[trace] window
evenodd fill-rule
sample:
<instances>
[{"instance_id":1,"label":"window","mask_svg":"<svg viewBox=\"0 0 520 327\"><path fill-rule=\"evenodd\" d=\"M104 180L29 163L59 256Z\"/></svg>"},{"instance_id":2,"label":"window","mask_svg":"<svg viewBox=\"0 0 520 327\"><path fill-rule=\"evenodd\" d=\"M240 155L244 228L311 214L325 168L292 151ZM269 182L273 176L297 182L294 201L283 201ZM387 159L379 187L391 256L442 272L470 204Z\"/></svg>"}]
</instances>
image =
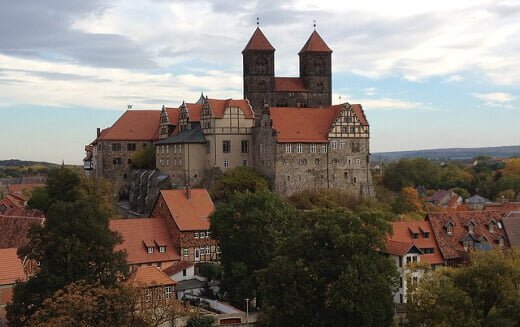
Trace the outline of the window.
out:
<instances>
[{"instance_id":1,"label":"window","mask_svg":"<svg viewBox=\"0 0 520 327\"><path fill-rule=\"evenodd\" d=\"M341 140L340 143L340 149L344 149L346 144L347 143L343 140Z\"/></svg>"},{"instance_id":2,"label":"window","mask_svg":"<svg viewBox=\"0 0 520 327\"><path fill-rule=\"evenodd\" d=\"M130 151L136 151L136 144L134 143L128 143L127 146L127 150Z\"/></svg>"},{"instance_id":3,"label":"window","mask_svg":"<svg viewBox=\"0 0 520 327\"><path fill-rule=\"evenodd\" d=\"M128 164L130 165L132 162L133 161L129 158L127 161Z\"/></svg>"},{"instance_id":4,"label":"window","mask_svg":"<svg viewBox=\"0 0 520 327\"><path fill-rule=\"evenodd\" d=\"M356 165L358 165L359 167L360 163L360 159L356 159Z\"/></svg>"},{"instance_id":5,"label":"window","mask_svg":"<svg viewBox=\"0 0 520 327\"><path fill-rule=\"evenodd\" d=\"M194 232L194 237L195 239L199 238L199 233L198 232Z\"/></svg>"},{"instance_id":6,"label":"window","mask_svg":"<svg viewBox=\"0 0 520 327\"><path fill-rule=\"evenodd\" d=\"M504 239L502 238L501 237L498 241L500 247L504 247Z\"/></svg>"},{"instance_id":7,"label":"window","mask_svg":"<svg viewBox=\"0 0 520 327\"><path fill-rule=\"evenodd\" d=\"M206 248L202 247L200 249L200 255L205 255L205 249Z\"/></svg>"},{"instance_id":8,"label":"window","mask_svg":"<svg viewBox=\"0 0 520 327\"><path fill-rule=\"evenodd\" d=\"M177 153L177 145L174 145L173 148L174 155L175 154Z\"/></svg>"},{"instance_id":9,"label":"window","mask_svg":"<svg viewBox=\"0 0 520 327\"><path fill-rule=\"evenodd\" d=\"M211 152L211 148L210 141L207 141L206 148L206 153L210 153Z\"/></svg>"},{"instance_id":10,"label":"window","mask_svg":"<svg viewBox=\"0 0 520 327\"><path fill-rule=\"evenodd\" d=\"M292 146L291 144L287 144L286 143L285 148L286 153L291 153L292 151Z\"/></svg>"},{"instance_id":11,"label":"window","mask_svg":"<svg viewBox=\"0 0 520 327\"><path fill-rule=\"evenodd\" d=\"M183 269L183 276L187 276L187 272L186 269Z\"/></svg>"},{"instance_id":12,"label":"window","mask_svg":"<svg viewBox=\"0 0 520 327\"><path fill-rule=\"evenodd\" d=\"M350 127L350 133L355 133L356 132L356 128L354 127Z\"/></svg>"},{"instance_id":13,"label":"window","mask_svg":"<svg viewBox=\"0 0 520 327\"><path fill-rule=\"evenodd\" d=\"M209 245L207 246L206 247L206 254L208 254L208 256L211 252L211 249Z\"/></svg>"},{"instance_id":14,"label":"window","mask_svg":"<svg viewBox=\"0 0 520 327\"><path fill-rule=\"evenodd\" d=\"M475 232L474 231L473 224L470 223L467 228L468 228L468 232L471 233Z\"/></svg>"},{"instance_id":15,"label":"window","mask_svg":"<svg viewBox=\"0 0 520 327\"><path fill-rule=\"evenodd\" d=\"M418 239L419 235L418 233L413 233L413 239Z\"/></svg>"},{"instance_id":16,"label":"window","mask_svg":"<svg viewBox=\"0 0 520 327\"><path fill-rule=\"evenodd\" d=\"M188 257L189 255L189 250L186 248L184 248L183 251L183 255L184 257Z\"/></svg>"},{"instance_id":17,"label":"window","mask_svg":"<svg viewBox=\"0 0 520 327\"><path fill-rule=\"evenodd\" d=\"M227 140L224 140L222 144L222 150L224 153L228 153L231 152L231 141Z\"/></svg>"},{"instance_id":18,"label":"window","mask_svg":"<svg viewBox=\"0 0 520 327\"><path fill-rule=\"evenodd\" d=\"M150 302L152 298L152 290L150 289L145 289L145 302Z\"/></svg>"},{"instance_id":19,"label":"window","mask_svg":"<svg viewBox=\"0 0 520 327\"><path fill-rule=\"evenodd\" d=\"M338 164L338 159L332 159L332 164L334 165Z\"/></svg>"},{"instance_id":20,"label":"window","mask_svg":"<svg viewBox=\"0 0 520 327\"><path fill-rule=\"evenodd\" d=\"M316 148L317 148L316 144L311 144L310 147L310 152L312 153L316 153Z\"/></svg>"},{"instance_id":21,"label":"window","mask_svg":"<svg viewBox=\"0 0 520 327\"><path fill-rule=\"evenodd\" d=\"M223 164L224 168L228 168L229 166L229 160L224 160Z\"/></svg>"},{"instance_id":22,"label":"window","mask_svg":"<svg viewBox=\"0 0 520 327\"><path fill-rule=\"evenodd\" d=\"M427 232L424 232L423 238L424 236L425 239L429 238L429 234L431 233Z\"/></svg>"},{"instance_id":23,"label":"window","mask_svg":"<svg viewBox=\"0 0 520 327\"><path fill-rule=\"evenodd\" d=\"M400 288L403 288L403 279L404 278L400 277Z\"/></svg>"},{"instance_id":24,"label":"window","mask_svg":"<svg viewBox=\"0 0 520 327\"><path fill-rule=\"evenodd\" d=\"M121 143L112 143L112 151L121 151Z\"/></svg>"},{"instance_id":25,"label":"window","mask_svg":"<svg viewBox=\"0 0 520 327\"><path fill-rule=\"evenodd\" d=\"M152 247L147 247L147 252L150 254L154 252L154 248Z\"/></svg>"},{"instance_id":26,"label":"window","mask_svg":"<svg viewBox=\"0 0 520 327\"><path fill-rule=\"evenodd\" d=\"M182 149L183 145L181 144L179 144L178 149L178 153L181 154L182 153Z\"/></svg>"},{"instance_id":27,"label":"window","mask_svg":"<svg viewBox=\"0 0 520 327\"><path fill-rule=\"evenodd\" d=\"M166 166L170 165L169 164L169 159L166 159Z\"/></svg>"},{"instance_id":28,"label":"window","mask_svg":"<svg viewBox=\"0 0 520 327\"><path fill-rule=\"evenodd\" d=\"M242 140L241 143L241 153L248 153L249 151L249 144L248 140Z\"/></svg>"},{"instance_id":29,"label":"window","mask_svg":"<svg viewBox=\"0 0 520 327\"><path fill-rule=\"evenodd\" d=\"M118 158L113 158L113 165L120 165L122 164L122 160L121 157L116 157Z\"/></svg>"},{"instance_id":30,"label":"window","mask_svg":"<svg viewBox=\"0 0 520 327\"><path fill-rule=\"evenodd\" d=\"M298 143L296 148L297 152L296 150L297 153L302 153L303 151L303 144L299 143Z\"/></svg>"},{"instance_id":31,"label":"window","mask_svg":"<svg viewBox=\"0 0 520 327\"><path fill-rule=\"evenodd\" d=\"M337 141L332 141L331 144L332 149L337 149Z\"/></svg>"},{"instance_id":32,"label":"window","mask_svg":"<svg viewBox=\"0 0 520 327\"><path fill-rule=\"evenodd\" d=\"M321 148L321 152L323 153L327 153L327 145L322 145Z\"/></svg>"},{"instance_id":33,"label":"window","mask_svg":"<svg viewBox=\"0 0 520 327\"><path fill-rule=\"evenodd\" d=\"M399 262L399 267L402 267L402 262L403 264L402 260L403 261L401 256L400 255L398 260Z\"/></svg>"},{"instance_id":34,"label":"window","mask_svg":"<svg viewBox=\"0 0 520 327\"><path fill-rule=\"evenodd\" d=\"M318 158L315 159L315 164L318 165L320 164L320 159Z\"/></svg>"},{"instance_id":35,"label":"window","mask_svg":"<svg viewBox=\"0 0 520 327\"><path fill-rule=\"evenodd\" d=\"M160 246L159 248L159 252L162 253L166 252L166 246Z\"/></svg>"},{"instance_id":36,"label":"window","mask_svg":"<svg viewBox=\"0 0 520 327\"><path fill-rule=\"evenodd\" d=\"M160 152L160 147L158 146L156 146L156 154L159 154Z\"/></svg>"},{"instance_id":37,"label":"window","mask_svg":"<svg viewBox=\"0 0 520 327\"><path fill-rule=\"evenodd\" d=\"M448 235L452 235L453 231L453 227L450 225L448 225L447 228L447 233Z\"/></svg>"},{"instance_id":38,"label":"window","mask_svg":"<svg viewBox=\"0 0 520 327\"><path fill-rule=\"evenodd\" d=\"M166 154L169 154L169 150L170 146L168 145L164 146L166 147Z\"/></svg>"},{"instance_id":39,"label":"window","mask_svg":"<svg viewBox=\"0 0 520 327\"><path fill-rule=\"evenodd\" d=\"M206 238L209 238L211 236L211 232L206 232Z\"/></svg>"},{"instance_id":40,"label":"window","mask_svg":"<svg viewBox=\"0 0 520 327\"><path fill-rule=\"evenodd\" d=\"M170 286L166 286L164 289L164 294L166 299L170 299L172 295L172 287Z\"/></svg>"},{"instance_id":41,"label":"window","mask_svg":"<svg viewBox=\"0 0 520 327\"><path fill-rule=\"evenodd\" d=\"M307 164L307 160L305 159L298 159L299 166L300 165L305 165Z\"/></svg>"},{"instance_id":42,"label":"window","mask_svg":"<svg viewBox=\"0 0 520 327\"><path fill-rule=\"evenodd\" d=\"M488 229L489 227L489 232L494 233L495 231L495 225L493 222L489 224Z\"/></svg>"},{"instance_id":43,"label":"window","mask_svg":"<svg viewBox=\"0 0 520 327\"><path fill-rule=\"evenodd\" d=\"M248 165L248 160L247 159L243 159L242 162L242 166L247 167Z\"/></svg>"},{"instance_id":44,"label":"window","mask_svg":"<svg viewBox=\"0 0 520 327\"><path fill-rule=\"evenodd\" d=\"M345 171L344 174L344 178L347 179L348 177L348 172Z\"/></svg>"},{"instance_id":45,"label":"window","mask_svg":"<svg viewBox=\"0 0 520 327\"><path fill-rule=\"evenodd\" d=\"M161 146L161 154L164 154L165 152L165 146Z\"/></svg>"},{"instance_id":46,"label":"window","mask_svg":"<svg viewBox=\"0 0 520 327\"><path fill-rule=\"evenodd\" d=\"M174 158L173 165L176 166L177 166L177 158Z\"/></svg>"},{"instance_id":47,"label":"window","mask_svg":"<svg viewBox=\"0 0 520 327\"><path fill-rule=\"evenodd\" d=\"M357 178L355 177L353 177L353 183L356 184L357 182Z\"/></svg>"}]
</instances>

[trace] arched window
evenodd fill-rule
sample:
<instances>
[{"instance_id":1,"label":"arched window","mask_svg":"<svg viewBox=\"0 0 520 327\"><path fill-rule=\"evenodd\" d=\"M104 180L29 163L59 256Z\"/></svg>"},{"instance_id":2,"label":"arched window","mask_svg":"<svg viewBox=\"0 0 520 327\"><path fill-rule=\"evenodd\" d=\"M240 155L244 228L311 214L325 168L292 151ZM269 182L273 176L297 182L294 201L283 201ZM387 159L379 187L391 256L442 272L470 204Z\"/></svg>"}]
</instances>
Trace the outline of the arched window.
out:
<instances>
[{"instance_id":1,"label":"arched window","mask_svg":"<svg viewBox=\"0 0 520 327\"><path fill-rule=\"evenodd\" d=\"M258 87L259 92L265 92L266 90L266 82L263 80L261 80L260 82L259 80Z\"/></svg>"},{"instance_id":2,"label":"arched window","mask_svg":"<svg viewBox=\"0 0 520 327\"><path fill-rule=\"evenodd\" d=\"M317 83L317 90L319 93L323 93L324 91L324 83L321 81Z\"/></svg>"},{"instance_id":3,"label":"arched window","mask_svg":"<svg viewBox=\"0 0 520 327\"><path fill-rule=\"evenodd\" d=\"M313 70L315 74L325 74L325 61L321 58L315 58L313 62Z\"/></svg>"},{"instance_id":4,"label":"arched window","mask_svg":"<svg viewBox=\"0 0 520 327\"><path fill-rule=\"evenodd\" d=\"M255 70L257 74L266 74L268 70L268 62L266 58L264 57L258 57L255 63Z\"/></svg>"}]
</instances>

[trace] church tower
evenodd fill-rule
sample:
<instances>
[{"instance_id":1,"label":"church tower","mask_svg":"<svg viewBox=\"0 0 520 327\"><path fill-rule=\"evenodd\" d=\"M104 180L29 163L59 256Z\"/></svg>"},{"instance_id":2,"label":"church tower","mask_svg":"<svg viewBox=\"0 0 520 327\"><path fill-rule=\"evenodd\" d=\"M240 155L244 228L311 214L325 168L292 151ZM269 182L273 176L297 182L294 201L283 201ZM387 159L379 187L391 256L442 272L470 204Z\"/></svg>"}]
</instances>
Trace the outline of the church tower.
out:
<instances>
[{"instance_id":1,"label":"church tower","mask_svg":"<svg viewBox=\"0 0 520 327\"><path fill-rule=\"evenodd\" d=\"M243 76L244 98L248 98L258 118L261 114L263 105L270 102L271 94L274 89L275 78L274 75L274 54L275 50L258 26L251 38L242 52L243 56Z\"/></svg>"},{"instance_id":2,"label":"church tower","mask_svg":"<svg viewBox=\"0 0 520 327\"><path fill-rule=\"evenodd\" d=\"M300 61L300 79L302 79L308 91L308 107L330 106L332 103L331 57L332 51L320 36L315 29L299 53Z\"/></svg>"}]
</instances>

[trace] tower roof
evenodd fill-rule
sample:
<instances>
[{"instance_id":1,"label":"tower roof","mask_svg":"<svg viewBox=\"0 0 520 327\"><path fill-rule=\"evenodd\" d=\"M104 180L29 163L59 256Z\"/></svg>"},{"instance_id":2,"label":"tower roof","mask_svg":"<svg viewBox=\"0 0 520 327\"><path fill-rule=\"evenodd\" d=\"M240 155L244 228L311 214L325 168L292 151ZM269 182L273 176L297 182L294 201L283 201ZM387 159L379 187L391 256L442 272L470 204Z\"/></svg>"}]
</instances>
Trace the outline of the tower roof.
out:
<instances>
[{"instance_id":1,"label":"tower roof","mask_svg":"<svg viewBox=\"0 0 520 327\"><path fill-rule=\"evenodd\" d=\"M244 49L243 52L249 50L256 50L273 51L275 50L263 33L258 26L255 31Z\"/></svg>"},{"instance_id":2,"label":"tower roof","mask_svg":"<svg viewBox=\"0 0 520 327\"><path fill-rule=\"evenodd\" d=\"M300 54L304 52L332 52L332 51L318 33L315 29L299 53Z\"/></svg>"}]
</instances>

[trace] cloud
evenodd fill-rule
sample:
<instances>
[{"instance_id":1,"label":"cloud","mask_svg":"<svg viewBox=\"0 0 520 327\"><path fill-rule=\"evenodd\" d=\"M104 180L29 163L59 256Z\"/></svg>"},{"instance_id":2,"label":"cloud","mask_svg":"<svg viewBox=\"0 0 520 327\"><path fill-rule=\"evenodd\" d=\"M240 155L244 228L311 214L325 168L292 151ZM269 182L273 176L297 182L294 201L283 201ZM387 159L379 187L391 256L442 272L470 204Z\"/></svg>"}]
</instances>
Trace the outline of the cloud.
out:
<instances>
[{"instance_id":1,"label":"cloud","mask_svg":"<svg viewBox=\"0 0 520 327\"><path fill-rule=\"evenodd\" d=\"M459 82L463 80L464 78L460 75L456 74L454 75L448 76L448 77L444 79L444 82L450 83L451 82Z\"/></svg>"},{"instance_id":2,"label":"cloud","mask_svg":"<svg viewBox=\"0 0 520 327\"><path fill-rule=\"evenodd\" d=\"M510 93L502 92L492 92L490 93L473 93L472 95L477 98L483 101L486 106L500 107L511 109L514 107L510 104L515 98Z\"/></svg>"}]
</instances>

